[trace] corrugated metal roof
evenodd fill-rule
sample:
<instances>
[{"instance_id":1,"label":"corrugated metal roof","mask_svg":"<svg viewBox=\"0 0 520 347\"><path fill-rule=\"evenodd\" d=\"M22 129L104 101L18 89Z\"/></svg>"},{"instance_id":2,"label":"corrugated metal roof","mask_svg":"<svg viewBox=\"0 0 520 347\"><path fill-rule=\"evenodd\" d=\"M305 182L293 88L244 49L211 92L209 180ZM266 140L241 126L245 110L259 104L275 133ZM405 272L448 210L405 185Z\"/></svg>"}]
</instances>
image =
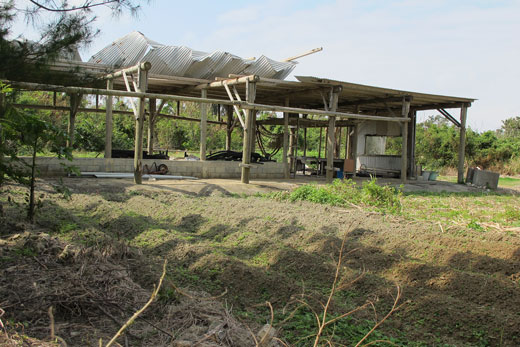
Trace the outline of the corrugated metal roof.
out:
<instances>
[{"instance_id":1,"label":"corrugated metal roof","mask_svg":"<svg viewBox=\"0 0 520 347\"><path fill-rule=\"evenodd\" d=\"M263 77L283 80L291 73L294 68L296 64L295 62L281 62L275 61L263 55L253 62L244 72L245 75L254 74Z\"/></svg>"},{"instance_id":2,"label":"corrugated metal roof","mask_svg":"<svg viewBox=\"0 0 520 347\"><path fill-rule=\"evenodd\" d=\"M151 73L155 74L213 80L217 77L227 77L231 74L255 74L265 78L284 79L291 73L295 66L296 62L279 62L268 58L262 55L259 59L253 61L243 59L228 52L218 51L210 53L199 51L183 46L173 46L161 44L148 38L140 32L135 31L119 39L92 56L89 61L98 64L108 65L114 68L122 68L135 65L141 61L148 61L152 63Z\"/></svg>"}]
</instances>

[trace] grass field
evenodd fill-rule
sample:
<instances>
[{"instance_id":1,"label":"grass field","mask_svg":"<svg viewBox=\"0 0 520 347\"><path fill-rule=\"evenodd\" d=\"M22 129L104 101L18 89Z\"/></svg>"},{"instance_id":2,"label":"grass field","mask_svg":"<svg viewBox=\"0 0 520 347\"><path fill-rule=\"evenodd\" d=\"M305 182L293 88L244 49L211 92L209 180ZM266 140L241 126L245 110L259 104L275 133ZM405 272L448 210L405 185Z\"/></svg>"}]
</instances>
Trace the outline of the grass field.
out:
<instances>
[{"instance_id":1,"label":"grass field","mask_svg":"<svg viewBox=\"0 0 520 347\"><path fill-rule=\"evenodd\" d=\"M364 190L353 200L344 194L333 197L306 187L303 192L283 193L258 196L240 196L216 190L210 195L201 195L151 184L136 186L125 180L70 180L65 182L73 194L71 200L63 200L52 189L50 180L39 187L44 195L35 227L22 223L24 189L9 185L1 195L3 210L0 250L0 305L11 325L22 324L27 335L40 338L48 335L48 305L58 306L55 316L58 334L71 345L97 344L97 337L109 337L132 312L129 307L139 307L159 277L162 260L168 259L167 285L161 290L159 302L151 306L145 319L172 334L168 335L138 320L127 337L134 344L163 345L183 339L194 342L193 335L205 336L219 324L206 318L217 313L214 305L220 305L228 332L244 331L234 337L235 344L227 342L220 345L255 345L245 325L255 332L271 319L270 304L278 337L291 346L312 346L317 329L314 312L321 318L333 281L342 240L346 240L339 276L345 287L333 294L327 317L333 319L370 302L366 308L330 324L323 332L322 345L353 345L390 311L399 287L402 292L398 308L366 341L381 346L515 346L520 344L518 308L520 304L520 200L517 195L424 193L398 195L401 209L387 208L370 197L386 194L373 187ZM56 286L67 284L51 278L65 278L60 271L69 271L74 284L74 300L48 294L49 301L40 302L43 293L58 293ZM183 304L187 293L216 297ZM101 270L112 274L87 285L88 273L97 274ZM98 287L105 291L113 304L92 305L99 302ZM23 290L34 301L24 302L15 294ZM41 232L49 235L54 242L40 243ZM176 325L171 312L184 317L183 324ZM68 256L65 249L77 249L76 256ZM82 270L85 278L74 276ZM54 277L44 277L52 269Z\"/></svg>"}]
</instances>

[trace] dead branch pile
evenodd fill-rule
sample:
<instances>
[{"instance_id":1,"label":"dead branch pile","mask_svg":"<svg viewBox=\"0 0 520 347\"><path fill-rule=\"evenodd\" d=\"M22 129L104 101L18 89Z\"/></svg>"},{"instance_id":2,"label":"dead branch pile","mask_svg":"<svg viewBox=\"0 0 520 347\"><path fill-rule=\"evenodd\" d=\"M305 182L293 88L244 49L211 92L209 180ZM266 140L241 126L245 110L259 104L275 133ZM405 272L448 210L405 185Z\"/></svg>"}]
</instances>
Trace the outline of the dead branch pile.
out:
<instances>
[{"instance_id":1,"label":"dead branch pile","mask_svg":"<svg viewBox=\"0 0 520 347\"><path fill-rule=\"evenodd\" d=\"M125 253L130 251L120 248L120 254L102 252L98 249L73 246L43 233L37 234L25 232L0 240L0 308L4 310L3 322L18 322L23 323L10 327L33 337L49 340L50 331L69 345L96 345L99 338L108 341L130 316L148 300L153 289L145 289L131 278L138 278L140 260ZM246 346L255 345L246 327L234 320L228 311L216 300L201 292L185 292L175 302L159 298L125 332L119 342L126 344L131 341L131 345L180 346L197 343L201 346ZM51 327L49 312L50 307L54 307Z\"/></svg>"}]
</instances>

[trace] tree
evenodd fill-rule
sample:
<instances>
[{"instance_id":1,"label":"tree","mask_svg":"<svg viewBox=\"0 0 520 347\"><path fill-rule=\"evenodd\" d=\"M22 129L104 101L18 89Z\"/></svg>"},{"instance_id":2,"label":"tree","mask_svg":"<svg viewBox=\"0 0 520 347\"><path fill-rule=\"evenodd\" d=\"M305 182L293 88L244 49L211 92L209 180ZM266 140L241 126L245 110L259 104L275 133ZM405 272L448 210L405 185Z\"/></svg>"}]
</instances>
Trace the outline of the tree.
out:
<instances>
[{"instance_id":1,"label":"tree","mask_svg":"<svg viewBox=\"0 0 520 347\"><path fill-rule=\"evenodd\" d=\"M516 138L520 137L520 117L516 116L518 117L513 117L502 121L501 131L505 137L514 138Z\"/></svg>"},{"instance_id":2,"label":"tree","mask_svg":"<svg viewBox=\"0 0 520 347\"><path fill-rule=\"evenodd\" d=\"M93 24L96 20L96 16L93 10L98 7L108 7L114 15L120 15L124 10L136 14L141 7L133 0L85 0L77 5L71 5L65 0L32 0L20 2L11 0L0 3L0 59L2 63L0 67L0 78L15 80L44 80L51 82L65 78L71 80L71 75L51 73L45 66L50 62L60 57L71 57L79 47L83 47L89 44L100 30L95 29ZM38 43L29 41L18 35L15 40L10 40L10 24L22 14L27 23L35 27L41 34ZM80 83L77 79L75 82Z\"/></svg>"},{"instance_id":3,"label":"tree","mask_svg":"<svg viewBox=\"0 0 520 347\"><path fill-rule=\"evenodd\" d=\"M0 75L0 79L31 81L39 81L44 80L48 83L56 83L66 78L68 84L81 83L80 79L75 78L74 74L66 73L59 74L49 69L48 64L58 58L69 57L76 52L77 48L89 44L99 31L92 26L96 18L93 8L104 6L109 8L115 16L125 11L136 14L140 7L134 0L84 0L77 5L71 5L65 0L29 0L29 4L24 7L12 0L0 3ZM63 131L49 122L32 113L15 109L12 104L16 97L16 93L4 84L0 82L0 186L7 178L29 186L28 207L28 219L32 222L34 218L35 204L34 191L36 172L36 154L46 145L59 155L71 158L70 149L64 147ZM27 22L37 28L42 33L38 43L31 42L20 36L15 40L10 39L10 25L16 18L24 13ZM24 148L30 151L31 159L28 163L19 157L19 151ZM83 75L82 80L88 80Z\"/></svg>"}]
</instances>

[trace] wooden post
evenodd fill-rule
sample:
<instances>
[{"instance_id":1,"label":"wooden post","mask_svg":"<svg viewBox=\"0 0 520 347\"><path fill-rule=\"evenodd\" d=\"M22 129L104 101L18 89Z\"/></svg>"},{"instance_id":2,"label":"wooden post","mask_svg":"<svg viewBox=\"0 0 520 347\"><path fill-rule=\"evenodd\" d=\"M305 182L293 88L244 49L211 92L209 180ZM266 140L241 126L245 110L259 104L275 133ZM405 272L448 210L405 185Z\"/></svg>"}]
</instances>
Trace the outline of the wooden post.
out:
<instances>
[{"instance_id":1,"label":"wooden post","mask_svg":"<svg viewBox=\"0 0 520 347\"><path fill-rule=\"evenodd\" d=\"M112 158L112 150L113 116L112 110L113 106L113 97L107 94L106 99L106 111L105 134L105 149L104 158ZM107 90L113 89L113 80L109 79L107 82Z\"/></svg>"},{"instance_id":2,"label":"wooden post","mask_svg":"<svg viewBox=\"0 0 520 347\"><path fill-rule=\"evenodd\" d=\"M289 115L288 111L283 113L284 118L284 122L283 143L283 150L282 159L284 166L284 178L287 179L289 178L290 174L288 158L289 133ZM289 107L289 100L287 97L285 100L285 106Z\"/></svg>"},{"instance_id":3,"label":"wooden post","mask_svg":"<svg viewBox=\"0 0 520 347\"><path fill-rule=\"evenodd\" d=\"M356 177L357 173L357 164L358 144L359 124L356 122L353 128L352 141L352 158L354 161L354 172L353 177Z\"/></svg>"},{"instance_id":4,"label":"wooden post","mask_svg":"<svg viewBox=\"0 0 520 347\"><path fill-rule=\"evenodd\" d=\"M320 127L319 143L318 154L318 159L321 158L322 142L322 135L323 127Z\"/></svg>"},{"instance_id":5,"label":"wooden post","mask_svg":"<svg viewBox=\"0 0 520 347\"><path fill-rule=\"evenodd\" d=\"M252 128L251 141L251 153L254 153L256 149L256 139L257 135L256 128L256 121L257 113L256 111L252 113L252 117L251 121L252 123L251 130Z\"/></svg>"},{"instance_id":6,"label":"wooden post","mask_svg":"<svg viewBox=\"0 0 520 347\"><path fill-rule=\"evenodd\" d=\"M135 124L136 126L136 131L134 149L134 180L135 184L142 184L142 170L143 148L143 132L145 113L145 97L140 97L138 101L136 109L137 109L136 120ZM138 73L138 77L137 92L146 92L148 80L148 69L144 69L139 66Z\"/></svg>"},{"instance_id":7,"label":"wooden post","mask_svg":"<svg viewBox=\"0 0 520 347\"><path fill-rule=\"evenodd\" d=\"M415 162L415 139L416 117L416 111L410 111L410 122L407 123L408 129L408 175L411 177L417 177L416 171Z\"/></svg>"},{"instance_id":8,"label":"wooden post","mask_svg":"<svg viewBox=\"0 0 520 347\"><path fill-rule=\"evenodd\" d=\"M295 143L296 139L296 129L292 125L289 129L289 166L290 170L296 169L295 168L296 155L295 151L296 147ZM290 119L291 118L292 114L289 114Z\"/></svg>"},{"instance_id":9,"label":"wooden post","mask_svg":"<svg viewBox=\"0 0 520 347\"><path fill-rule=\"evenodd\" d=\"M201 103L200 106L201 119L200 130L200 160L204 161L206 158L207 135L207 120L208 104L204 103ZM207 89L202 89L201 92L201 98L207 98Z\"/></svg>"},{"instance_id":10,"label":"wooden post","mask_svg":"<svg viewBox=\"0 0 520 347\"><path fill-rule=\"evenodd\" d=\"M333 181L334 175L334 159L335 147L336 143L335 140L335 124L336 116L328 116L328 125L327 148L327 159L326 176L326 180L329 184ZM332 90L330 96L330 103L328 106L329 110L336 113L338 103L339 91L341 90Z\"/></svg>"},{"instance_id":11,"label":"wooden post","mask_svg":"<svg viewBox=\"0 0 520 347\"><path fill-rule=\"evenodd\" d=\"M0 89L0 120L5 117L5 110L6 106L5 97L5 93L3 93ZM4 136L2 124L4 123L0 121L0 148L3 148L4 144ZM4 183L5 177L5 170L0 170L0 185ZM0 167L4 167L4 154L0 155Z\"/></svg>"},{"instance_id":12,"label":"wooden post","mask_svg":"<svg viewBox=\"0 0 520 347\"><path fill-rule=\"evenodd\" d=\"M346 128L345 137L345 159L350 159L349 154L349 150L351 147L350 143L349 145L350 139L350 127L347 126Z\"/></svg>"},{"instance_id":13,"label":"wooden post","mask_svg":"<svg viewBox=\"0 0 520 347\"><path fill-rule=\"evenodd\" d=\"M252 120L253 116L256 111L251 109L246 109L246 115L244 131L243 146L241 178L241 182L247 184L249 183L250 174L251 152L251 139L253 131L252 126ZM246 82L246 101L253 104L256 96L256 83L252 82Z\"/></svg>"},{"instance_id":14,"label":"wooden post","mask_svg":"<svg viewBox=\"0 0 520 347\"><path fill-rule=\"evenodd\" d=\"M226 105L226 113L227 117L226 122L226 150L229 151L231 150L231 145L233 126L233 106L229 105Z\"/></svg>"},{"instance_id":15,"label":"wooden post","mask_svg":"<svg viewBox=\"0 0 520 347\"><path fill-rule=\"evenodd\" d=\"M407 177L407 172L408 166L407 162L408 154L408 124L405 122L401 123L402 135L402 142L401 165L401 179L402 183L406 183ZM402 111L401 115L404 119L408 119L408 116L410 108L410 100L404 97L402 107Z\"/></svg>"},{"instance_id":16,"label":"wooden post","mask_svg":"<svg viewBox=\"0 0 520 347\"><path fill-rule=\"evenodd\" d=\"M154 98L150 98L149 101L149 107L148 128L148 135L147 142L148 140L147 151L148 155L152 155L153 153L154 131L155 122L157 117L156 118L157 110L156 99Z\"/></svg>"},{"instance_id":17,"label":"wooden post","mask_svg":"<svg viewBox=\"0 0 520 347\"><path fill-rule=\"evenodd\" d=\"M335 129L335 145L334 149L335 155L336 158L340 158L341 147L342 127L338 127L336 128Z\"/></svg>"},{"instance_id":18,"label":"wooden post","mask_svg":"<svg viewBox=\"0 0 520 347\"><path fill-rule=\"evenodd\" d=\"M303 152L303 156L306 157L307 149L307 127L305 127L304 130L304 135Z\"/></svg>"},{"instance_id":19,"label":"wooden post","mask_svg":"<svg viewBox=\"0 0 520 347\"><path fill-rule=\"evenodd\" d=\"M460 125L461 123L460 132L460 140L458 154L458 175L457 182L461 184L465 183L464 176L465 150L466 126L467 115L467 111L468 105L462 105L460 112Z\"/></svg>"},{"instance_id":20,"label":"wooden post","mask_svg":"<svg viewBox=\"0 0 520 347\"><path fill-rule=\"evenodd\" d=\"M75 120L76 115L81 102L82 96L81 94L77 93L71 93L70 95L69 93L70 101L70 107L68 127L67 134L67 141L66 146L68 147L72 147L74 143Z\"/></svg>"}]
</instances>

